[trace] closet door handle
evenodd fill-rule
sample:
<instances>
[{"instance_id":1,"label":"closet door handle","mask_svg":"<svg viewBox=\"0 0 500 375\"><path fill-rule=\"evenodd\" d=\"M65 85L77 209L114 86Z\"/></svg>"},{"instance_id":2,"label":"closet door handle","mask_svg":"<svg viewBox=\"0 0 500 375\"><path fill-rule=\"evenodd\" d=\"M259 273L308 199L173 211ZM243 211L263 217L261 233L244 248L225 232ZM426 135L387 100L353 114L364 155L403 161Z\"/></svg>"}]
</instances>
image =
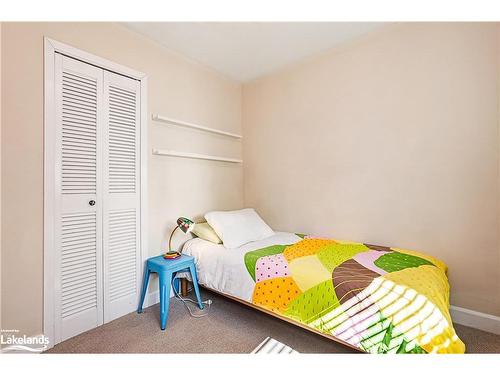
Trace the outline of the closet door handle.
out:
<instances>
[{"instance_id":1,"label":"closet door handle","mask_svg":"<svg viewBox=\"0 0 500 375\"><path fill-rule=\"evenodd\" d=\"M94 206L96 202L94 201L96 200L90 200L89 203L90 206Z\"/></svg>"}]
</instances>

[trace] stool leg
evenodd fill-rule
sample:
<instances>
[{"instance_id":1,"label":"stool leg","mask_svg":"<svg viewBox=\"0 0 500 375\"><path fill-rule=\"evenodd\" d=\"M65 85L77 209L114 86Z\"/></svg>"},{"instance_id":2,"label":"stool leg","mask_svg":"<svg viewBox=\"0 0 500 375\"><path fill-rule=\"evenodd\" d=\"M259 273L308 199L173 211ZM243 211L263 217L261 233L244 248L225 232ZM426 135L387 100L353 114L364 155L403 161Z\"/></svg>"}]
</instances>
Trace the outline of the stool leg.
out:
<instances>
[{"instance_id":1,"label":"stool leg","mask_svg":"<svg viewBox=\"0 0 500 375\"><path fill-rule=\"evenodd\" d=\"M190 265L189 267L193 284L193 285L198 302L199 308L202 309L204 308L201 298L200 294L199 289L198 283L196 270L194 265Z\"/></svg>"},{"instance_id":2,"label":"stool leg","mask_svg":"<svg viewBox=\"0 0 500 375\"><path fill-rule=\"evenodd\" d=\"M172 272L161 272L159 276L160 296L160 311L161 329L165 331L169 311L170 293L172 277Z\"/></svg>"},{"instance_id":3,"label":"stool leg","mask_svg":"<svg viewBox=\"0 0 500 375\"><path fill-rule=\"evenodd\" d=\"M150 272L149 268L146 266L144 271L143 288L142 286L141 296L139 304L137 311L137 313L142 313L143 311L143 305L146 293L147 293L147 289L149 280Z\"/></svg>"}]
</instances>

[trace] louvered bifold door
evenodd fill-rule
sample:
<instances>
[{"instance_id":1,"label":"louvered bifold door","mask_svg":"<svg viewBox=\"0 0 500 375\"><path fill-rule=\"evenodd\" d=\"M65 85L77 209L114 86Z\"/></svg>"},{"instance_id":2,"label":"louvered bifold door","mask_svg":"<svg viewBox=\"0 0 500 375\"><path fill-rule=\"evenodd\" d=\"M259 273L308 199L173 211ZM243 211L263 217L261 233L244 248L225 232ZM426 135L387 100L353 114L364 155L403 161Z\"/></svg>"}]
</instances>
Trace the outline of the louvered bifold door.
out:
<instances>
[{"instance_id":1,"label":"louvered bifold door","mask_svg":"<svg viewBox=\"0 0 500 375\"><path fill-rule=\"evenodd\" d=\"M55 250L56 254L55 275L55 340L59 342L102 324L103 318L102 229L102 179L100 174L102 146L99 134L102 130L103 86L103 70L56 53L55 62L55 121L56 125L55 182Z\"/></svg>"},{"instance_id":2,"label":"louvered bifold door","mask_svg":"<svg viewBox=\"0 0 500 375\"><path fill-rule=\"evenodd\" d=\"M139 81L106 71L104 75L105 125L104 143L107 151L104 156L104 239L103 243L104 255L104 321L107 322L115 318L136 310L139 296L140 262L140 249L139 245L140 237L139 225L140 193L140 177L139 172L140 154L139 143L140 85Z\"/></svg>"}]
</instances>

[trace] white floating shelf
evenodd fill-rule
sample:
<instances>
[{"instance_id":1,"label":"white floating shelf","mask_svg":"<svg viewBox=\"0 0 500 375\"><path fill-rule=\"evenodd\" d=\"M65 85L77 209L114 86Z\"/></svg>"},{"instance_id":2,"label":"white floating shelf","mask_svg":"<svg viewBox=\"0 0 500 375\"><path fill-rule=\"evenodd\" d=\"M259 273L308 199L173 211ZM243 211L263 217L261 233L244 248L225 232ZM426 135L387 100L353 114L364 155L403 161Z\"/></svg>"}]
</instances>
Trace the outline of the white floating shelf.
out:
<instances>
[{"instance_id":1,"label":"white floating shelf","mask_svg":"<svg viewBox=\"0 0 500 375\"><path fill-rule=\"evenodd\" d=\"M216 134L230 137L238 139L242 139L242 135L232 133L219 130L195 124L174 119L169 118L156 114L152 114L152 120L164 123L191 128Z\"/></svg>"},{"instance_id":2,"label":"white floating shelf","mask_svg":"<svg viewBox=\"0 0 500 375\"><path fill-rule=\"evenodd\" d=\"M243 160L239 159L221 157L202 154L183 152L169 150L153 149L152 151L154 155L170 156L177 157L197 159L217 161L233 163L239 163L239 164L243 163Z\"/></svg>"}]
</instances>

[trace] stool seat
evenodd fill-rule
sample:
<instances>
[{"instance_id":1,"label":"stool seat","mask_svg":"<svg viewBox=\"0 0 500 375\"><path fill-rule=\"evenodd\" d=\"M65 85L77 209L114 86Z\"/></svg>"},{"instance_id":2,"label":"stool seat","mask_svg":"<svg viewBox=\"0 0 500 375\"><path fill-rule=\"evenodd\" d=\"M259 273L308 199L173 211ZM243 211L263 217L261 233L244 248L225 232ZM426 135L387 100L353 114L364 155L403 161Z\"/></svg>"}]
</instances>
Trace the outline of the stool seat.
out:
<instances>
[{"instance_id":1,"label":"stool seat","mask_svg":"<svg viewBox=\"0 0 500 375\"><path fill-rule=\"evenodd\" d=\"M160 311L161 329L165 330L168 316L170 294L170 290L172 285L172 280L178 272L190 272L193 285L197 299L199 308L203 310L203 304L201 300L197 278L196 269L194 262L194 257L183 255L175 259L165 259L162 255L149 258L146 263L141 297L137 312L142 314L143 306L151 272L159 274Z\"/></svg>"},{"instance_id":2,"label":"stool seat","mask_svg":"<svg viewBox=\"0 0 500 375\"><path fill-rule=\"evenodd\" d=\"M149 269L153 272L158 272L158 270L168 270L177 271L180 267L185 266L187 269L192 262L194 265L194 258L190 256L185 255L181 255L180 257L173 259L165 259L162 254L158 256L149 258L147 261L147 265Z\"/></svg>"}]
</instances>

